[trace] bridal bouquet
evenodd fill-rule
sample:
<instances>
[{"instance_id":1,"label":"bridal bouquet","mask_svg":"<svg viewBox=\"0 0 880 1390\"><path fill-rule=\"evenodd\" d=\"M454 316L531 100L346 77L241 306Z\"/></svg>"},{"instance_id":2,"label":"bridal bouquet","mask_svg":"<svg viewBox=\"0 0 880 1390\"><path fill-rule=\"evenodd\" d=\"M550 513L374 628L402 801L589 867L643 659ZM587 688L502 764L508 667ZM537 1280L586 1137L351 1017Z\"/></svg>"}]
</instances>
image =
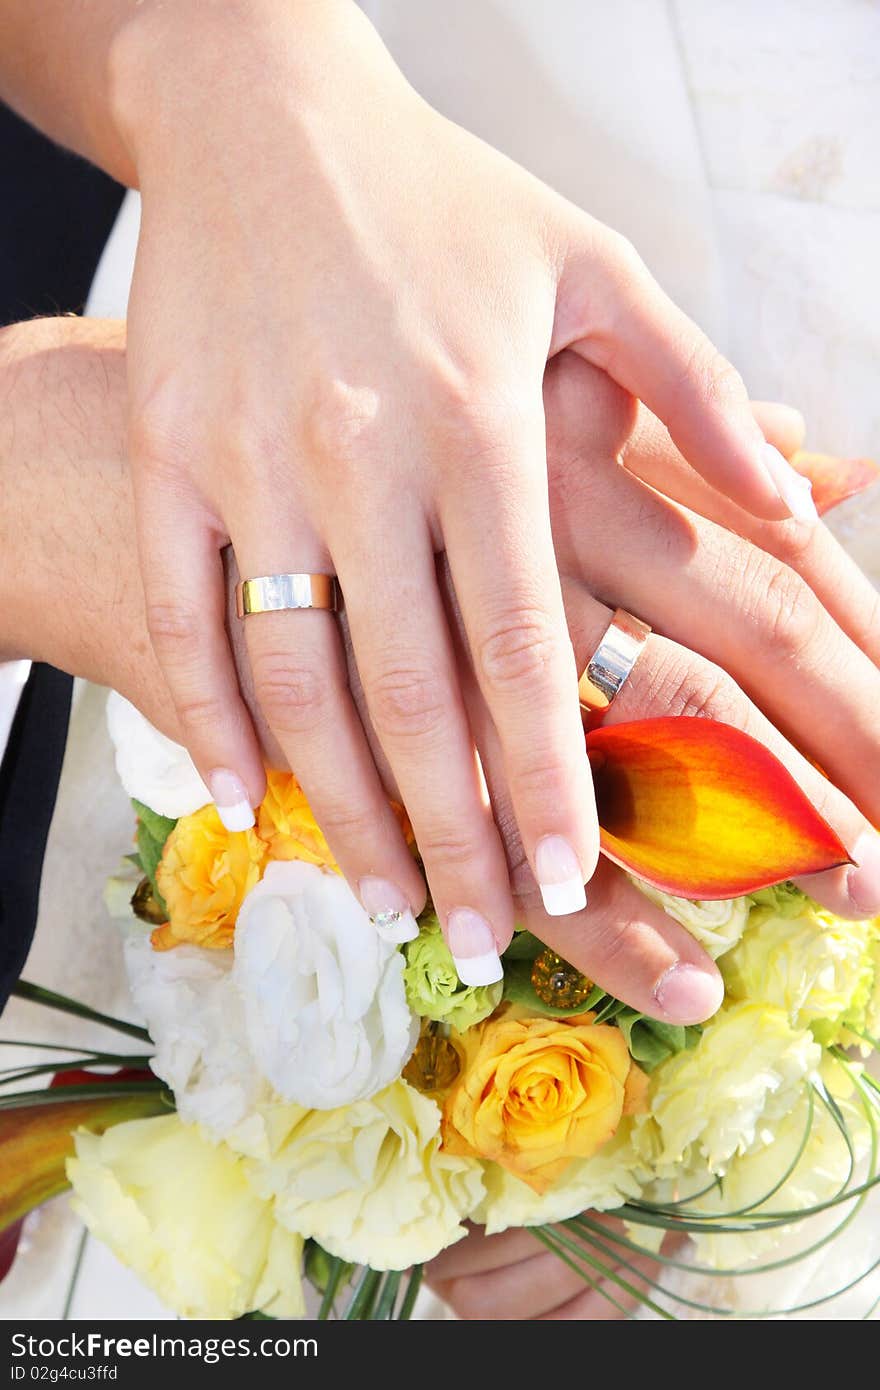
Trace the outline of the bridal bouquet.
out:
<instances>
[{"instance_id":1,"label":"bridal bouquet","mask_svg":"<svg viewBox=\"0 0 880 1390\"><path fill-rule=\"evenodd\" d=\"M0 1229L69 1183L81 1219L173 1309L186 1317L305 1316L304 1280L318 1287L323 1318L344 1304L346 1318L410 1315L422 1265L477 1223L492 1232L523 1225L593 1282L632 1292L631 1261L647 1247L668 1267L640 1297L657 1316L673 1317L675 1268L721 1272L772 1269L832 1238L877 1180L880 1089L862 1065L880 1031L880 921L838 921L784 880L846 861L846 852L772 755L740 732L705 720L664 718L590 732L604 850L696 937L719 963L726 986L722 1010L702 1027L675 1027L638 1015L522 930L504 955L504 980L482 988L461 985L430 906L414 940L398 941L393 922L378 930L345 884L294 776L273 772L253 830L226 832L189 758L115 694L108 708L120 775L137 812L136 851L108 888L108 903L122 925L126 966L136 1008L147 1028L115 1024L146 1044L138 1054L93 1054L11 1075L55 1074L51 1090L0 1097ZM26 985L19 992L96 1018L92 1012ZM669 1230L691 1236L687 1254L660 1249ZM595 1210L614 1210L624 1219L617 1235L594 1220ZM797 1253L780 1257L777 1245L794 1237Z\"/></svg>"}]
</instances>

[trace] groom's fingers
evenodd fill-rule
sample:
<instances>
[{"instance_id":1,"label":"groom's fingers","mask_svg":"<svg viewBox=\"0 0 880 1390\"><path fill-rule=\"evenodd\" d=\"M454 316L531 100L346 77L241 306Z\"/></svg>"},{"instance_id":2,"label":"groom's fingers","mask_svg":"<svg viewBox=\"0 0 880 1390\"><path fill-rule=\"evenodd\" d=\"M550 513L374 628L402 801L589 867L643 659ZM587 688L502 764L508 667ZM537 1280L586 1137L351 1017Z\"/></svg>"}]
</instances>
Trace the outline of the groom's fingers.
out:
<instances>
[{"instance_id":1,"label":"groom's fingers","mask_svg":"<svg viewBox=\"0 0 880 1390\"><path fill-rule=\"evenodd\" d=\"M721 666L800 749L820 763L834 781L876 821L880 823L880 739L876 720L880 701L880 671L831 617L809 583L787 564L700 517L684 512L611 463L601 470L591 512L593 524L601 527L606 543L583 553L577 571L592 592L607 595L664 634Z\"/></svg>"},{"instance_id":2,"label":"groom's fingers","mask_svg":"<svg viewBox=\"0 0 880 1390\"><path fill-rule=\"evenodd\" d=\"M654 634L649 639L630 676L611 705L605 724L669 715L710 718L737 727L765 745L783 763L821 816L832 826L857 863L803 880L802 886L824 906L848 918L870 917L880 910L880 860L874 847L878 839L867 819L848 797L820 773L762 714L742 690L720 667L674 642ZM610 620L610 611L597 622L595 603L584 587L572 582L566 589L566 604L575 647L585 664L597 641L597 626Z\"/></svg>"},{"instance_id":3,"label":"groom's fingers","mask_svg":"<svg viewBox=\"0 0 880 1390\"><path fill-rule=\"evenodd\" d=\"M838 625L876 664L880 665L880 596L874 586L825 526L805 528L794 522L768 523L756 518L713 489L686 463L659 420L643 407L639 411L636 429L621 453L624 468L665 495L748 540L799 573ZM803 446L804 418L791 407L775 403L753 402L753 413L770 441L788 456Z\"/></svg>"}]
</instances>

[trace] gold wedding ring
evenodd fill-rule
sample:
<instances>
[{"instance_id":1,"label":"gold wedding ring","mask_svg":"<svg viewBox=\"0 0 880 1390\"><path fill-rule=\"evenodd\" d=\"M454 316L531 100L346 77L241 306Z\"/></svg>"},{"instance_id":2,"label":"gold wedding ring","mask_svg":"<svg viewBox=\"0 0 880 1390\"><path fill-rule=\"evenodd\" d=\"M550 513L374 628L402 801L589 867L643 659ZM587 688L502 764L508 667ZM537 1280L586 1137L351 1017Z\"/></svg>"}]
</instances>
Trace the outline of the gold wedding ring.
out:
<instances>
[{"instance_id":1,"label":"gold wedding ring","mask_svg":"<svg viewBox=\"0 0 880 1390\"><path fill-rule=\"evenodd\" d=\"M631 673L651 632L651 627L619 607L613 615L611 622L579 681L579 695L582 709L595 719L604 715Z\"/></svg>"},{"instance_id":2,"label":"gold wedding ring","mask_svg":"<svg viewBox=\"0 0 880 1390\"><path fill-rule=\"evenodd\" d=\"M236 604L239 618L258 613L303 609L318 609L336 611L338 607L338 588L335 576L323 574L293 573L263 576L242 580L236 587Z\"/></svg>"}]
</instances>

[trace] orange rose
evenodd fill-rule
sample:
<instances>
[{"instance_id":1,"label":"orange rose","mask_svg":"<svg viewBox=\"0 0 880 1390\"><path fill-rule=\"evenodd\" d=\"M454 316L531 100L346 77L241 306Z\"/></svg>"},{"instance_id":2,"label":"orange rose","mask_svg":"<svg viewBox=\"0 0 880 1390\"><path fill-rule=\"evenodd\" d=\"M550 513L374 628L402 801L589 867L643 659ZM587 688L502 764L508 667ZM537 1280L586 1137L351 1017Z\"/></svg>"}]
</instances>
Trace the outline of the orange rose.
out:
<instances>
[{"instance_id":1,"label":"orange rose","mask_svg":"<svg viewBox=\"0 0 880 1390\"><path fill-rule=\"evenodd\" d=\"M302 788L292 773L269 771L267 775L267 792L257 814L257 831L267 846L269 860L301 860L340 873L340 869L316 821ZM395 803L391 803L409 844L413 842L412 830L403 809Z\"/></svg>"},{"instance_id":2,"label":"orange rose","mask_svg":"<svg viewBox=\"0 0 880 1390\"><path fill-rule=\"evenodd\" d=\"M267 791L257 813L257 832L267 847L269 860L300 860L339 872L339 868L310 808L309 804L295 776L291 773L268 771L267 776Z\"/></svg>"},{"instance_id":3,"label":"orange rose","mask_svg":"<svg viewBox=\"0 0 880 1390\"><path fill-rule=\"evenodd\" d=\"M632 1061L623 1034L613 1025L595 1024L591 1013L557 1019L531 1016L513 1006L457 1037L465 1055L461 1078L446 1100L443 1121L443 1146L448 1152L482 1157L502 1165L540 1193L549 1188L573 1158L588 1158L613 1136L623 1116L643 1107L648 1079Z\"/></svg>"},{"instance_id":4,"label":"orange rose","mask_svg":"<svg viewBox=\"0 0 880 1390\"><path fill-rule=\"evenodd\" d=\"M155 949L163 950L186 942L212 948L224 948L232 944L235 923L243 898L260 879L266 858L266 845L254 831L228 832L223 825L212 803L189 816L181 817L168 837L157 872L157 884L166 904L169 921L154 932L151 939Z\"/></svg>"}]
</instances>

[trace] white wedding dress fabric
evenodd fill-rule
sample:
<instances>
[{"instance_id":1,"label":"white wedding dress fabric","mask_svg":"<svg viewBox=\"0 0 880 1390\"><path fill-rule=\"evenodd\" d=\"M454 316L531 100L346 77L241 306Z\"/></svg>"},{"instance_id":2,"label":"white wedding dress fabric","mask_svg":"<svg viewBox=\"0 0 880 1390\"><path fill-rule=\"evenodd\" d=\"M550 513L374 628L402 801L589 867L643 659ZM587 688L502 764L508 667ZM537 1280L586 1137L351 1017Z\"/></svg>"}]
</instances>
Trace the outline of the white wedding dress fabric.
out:
<instances>
[{"instance_id":1,"label":"white wedding dress fabric","mask_svg":"<svg viewBox=\"0 0 880 1390\"><path fill-rule=\"evenodd\" d=\"M364 5L415 87L439 109L516 159L572 200L630 237L662 284L738 365L754 398L786 400L804 410L809 448L865 455L880 450L880 397L876 385L880 343L880 3L870 0L614 0L370 0ZM116 934L102 903L103 881L130 847L133 816L115 777L103 717L104 691L79 685L46 865L39 925L25 976L112 1012L131 1016ZM167 1317L160 1302L81 1228L62 1197L30 1217L15 1268L0 1290L3 1318ZM735 1307L803 1301L880 1258L880 1201L874 1201L841 1241L789 1271L733 1282L724 1292ZM94 315L124 316L137 232L138 198L128 195L98 272L88 310ZM828 523L880 587L880 486L842 506ZM0 1023L0 1036L108 1044L107 1033L13 1000ZM879 1278L865 1286L803 1317L858 1318L880 1293ZM423 1316L443 1317L442 1309L426 1300ZM708 1294L691 1280L687 1293L698 1300Z\"/></svg>"}]
</instances>

